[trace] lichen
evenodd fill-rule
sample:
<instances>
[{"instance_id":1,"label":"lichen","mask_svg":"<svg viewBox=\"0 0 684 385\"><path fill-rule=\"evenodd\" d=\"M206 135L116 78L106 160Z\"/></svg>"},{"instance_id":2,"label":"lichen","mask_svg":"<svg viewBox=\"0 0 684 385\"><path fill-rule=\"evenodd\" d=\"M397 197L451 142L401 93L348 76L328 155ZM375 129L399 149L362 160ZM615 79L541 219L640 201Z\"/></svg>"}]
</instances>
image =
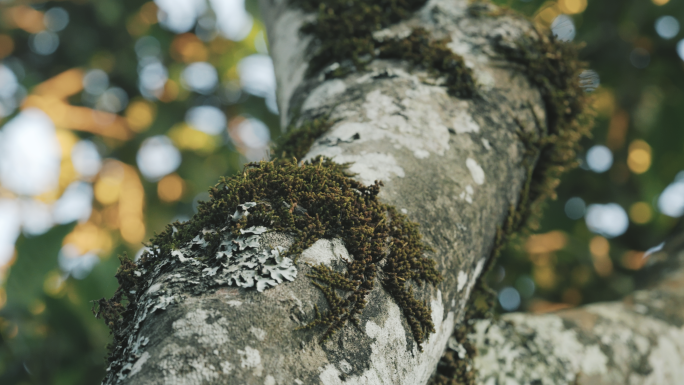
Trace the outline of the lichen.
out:
<instances>
[{"instance_id":1,"label":"lichen","mask_svg":"<svg viewBox=\"0 0 684 385\"><path fill-rule=\"evenodd\" d=\"M134 311L136 300L141 294L136 281L126 277L143 275L162 261L198 265L203 274L218 283L263 289L294 277L295 271L289 260L296 261L298 256L320 239L342 239L351 257L346 263L346 271L340 272L323 265L313 266L309 276L315 286L321 289L328 302L328 309L322 312L316 308L315 318L305 328L324 327L321 342L350 321L358 324L358 316L365 306L367 297L378 280L402 309L418 345L434 329L429 305L415 298L412 284L437 283L442 279L435 267L435 261L425 256L430 250L422 241L416 225L394 209L378 200L381 182L367 187L349 177L340 166L325 158L317 158L301 164L285 160L249 164L242 174L222 179L210 192L211 200L200 204L196 215L188 222L172 224L151 240L145 253L137 264L125 258L117 276L122 284L112 300L100 300L95 313L105 317L114 334L116 343L125 343L122 333L125 312ZM294 241L287 250L278 249L275 253L259 252L256 238L266 230L292 235ZM129 306L121 304L124 293L128 296Z\"/></svg>"}]
</instances>

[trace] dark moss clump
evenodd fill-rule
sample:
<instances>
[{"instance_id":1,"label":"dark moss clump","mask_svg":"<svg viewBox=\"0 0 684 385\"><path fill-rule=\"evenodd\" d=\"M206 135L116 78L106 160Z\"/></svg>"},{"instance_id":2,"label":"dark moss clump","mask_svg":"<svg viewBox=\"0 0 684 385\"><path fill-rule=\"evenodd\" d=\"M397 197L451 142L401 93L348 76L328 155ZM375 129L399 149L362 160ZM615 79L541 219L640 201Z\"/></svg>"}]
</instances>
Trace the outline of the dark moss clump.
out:
<instances>
[{"instance_id":1,"label":"dark moss clump","mask_svg":"<svg viewBox=\"0 0 684 385\"><path fill-rule=\"evenodd\" d=\"M593 121L593 115L589 107L590 98L582 87L581 75L586 68L586 63L579 60L580 45L574 43L559 41L551 32L534 27L530 35L525 35L513 46L498 43L497 48L510 62L519 64L519 68L527 77L531 83L539 89L544 102L546 114L546 126L537 118L538 133L524 133L522 125L518 132L526 147L525 158L523 164L527 170L527 176L517 204L511 206L507 220L498 230L491 258L487 262L485 273L489 271L511 236L521 238L529 232L538 228L543 208L548 199L556 199L556 190L562 174L578 166L577 159L582 138L589 136ZM507 17L514 14L506 12Z\"/></svg>"},{"instance_id":2,"label":"dark moss clump","mask_svg":"<svg viewBox=\"0 0 684 385\"><path fill-rule=\"evenodd\" d=\"M125 252L119 259L121 263L115 275L119 285L113 297L109 299L102 298L94 301L92 310L97 319L103 319L110 330L114 337L112 343L108 346L111 359L114 355L116 348L127 344L126 340L127 336L120 332L122 329L120 324L121 320L127 316L131 316L134 311L135 300L135 296L130 293L136 293L141 283L140 277L134 273L138 268L137 264L127 257Z\"/></svg>"},{"instance_id":3,"label":"dark moss clump","mask_svg":"<svg viewBox=\"0 0 684 385\"><path fill-rule=\"evenodd\" d=\"M438 363L436 372L428 383L431 385L474 385L476 372L473 369L473 362L472 358L476 353L476 348L467 338L469 331L469 326L464 322L454 331L453 336L460 345L465 349L466 357L460 357L458 353L450 349L447 349Z\"/></svg>"},{"instance_id":4,"label":"dark moss clump","mask_svg":"<svg viewBox=\"0 0 684 385\"><path fill-rule=\"evenodd\" d=\"M453 350L447 349L440 359L435 373L427 384L432 385L476 385L476 371L473 364L474 358L477 353L476 347L472 342L468 340L467 336L474 333L473 325L477 320L484 319L489 319L494 317L493 310L496 299L496 292L492 297L492 290L485 285L483 280L478 280L472 291L466 307L466 313L462 322L452 335L456 341L465 349L465 357L460 357L460 354Z\"/></svg>"},{"instance_id":5,"label":"dark moss clump","mask_svg":"<svg viewBox=\"0 0 684 385\"><path fill-rule=\"evenodd\" d=\"M326 117L321 117L305 122L299 127L295 127L291 124L287 129L286 133L279 138L277 145L273 150L275 157L282 159L294 158L298 159L302 159L316 140L323 134L335 123L331 121Z\"/></svg>"},{"instance_id":6,"label":"dark moss clump","mask_svg":"<svg viewBox=\"0 0 684 385\"><path fill-rule=\"evenodd\" d=\"M372 36L373 32L380 30L407 18L425 4L427 0L293 0L293 4L308 12L316 13L316 19L303 27L301 32L315 36L317 45L314 56L310 64L312 71L317 71L323 68L327 64L349 60L357 67L361 68L375 57L376 42Z\"/></svg>"},{"instance_id":7,"label":"dark moss clump","mask_svg":"<svg viewBox=\"0 0 684 385\"><path fill-rule=\"evenodd\" d=\"M445 85L451 94L458 97L472 97L475 89L475 83L472 72L465 64L463 58L450 50L447 45L451 41L450 37L438 40L432 40L429 31L418 27L406 38L385 41L379 49L379 58L396 58L405 60L415 66L420 66L427 69L436 77L443 73L446 77Z\"/></svg>"},{"instance_id":8,"label":"dark moss clump","mask_svg":"<svg viewBox=\"0 0 684 385\"><path fill-rule=\"evenodd\" d=\"M353 260L346 262L348 271L341 273L324 266L314 266L310 278L323 292L329 304L329 309L321 313L317 308L315 318L307 327L325 326L321 341L350 321L355 323L366 303L366 297L378 280L402 308L415 338L419 345L427 333L434 332L429 305L414 298L411 283L437 283L442 279L435 267L435 261L424 256L430 249L422 241L416 225L387 205L380 203L377 197L381 182L367 187L349 177L340 166L325 158L318 158L300 165L285 160L249 164L241 175L223 179L210 191L211 200L200 204L196 215L189 222L172 224L150 241L154 254L146 253L137 266L124 259L118 275L121 286L112 300L101 300L99 308L107 323L115 329L120 321L122 296L137 284L125 277L134 277L123 273L131 268L151 271L151 266L162 258L170 258L171 251L185 245L204 229L213 229L216 233L204 233L204 239L207 243L206 256L215 255L223 238L228 234L238 235L240 230L254 226L262 226L294 236L294 242L286 254L295 260L304 250L320 239L341 238ZM246 202L256 202L249 215L236 222L227 221L228 216L234 213L239 205Z\"/></svg>"},{"instance_id":9,"label":"dark moss clump","mask_svg":"<svg viewBox=\"0 0 684 385\"><path fill-rule=\"evenodd\" d=\"M580 74L586 69L586 64L578 59L580 46L569 42L560 41L548 31L535 30L535 36L524 36L515 49L502 45L498 47L509 61L520 64L527 77L540 91L544 101L546 113L546 132L538 121L540 135L523 136L528 152L529 183L525 187L513 220L517 224L527 224L533 229L537 229L543 203L548 199L556 199L555 189L560 182L560 176L578 165L577 160L578 153L581 149L579 143L585 137L589 136L593 121L593 117L588 108L590 98L582 87Z\"/></svg>"},{"instance_id":10,"label":"dark moss clump","mask_svg":"<svg viewBox=\"0 0 684 385\"><path fill-rule=\"evenodd\" d=\"M317 46L309 67L310 73L314 73L329 64L336 62L341 63L329 76L343 76L354 69L361 70L375 58L406 60L414 66L422 66L437 76L441 74L446 75L446 85L452 95L460 97L472 97L475 87L472 72L464 63L462 58L450 50L446 45L451 39L432 40L429 32L421 28L415 29L407 38L379 41L373 38L373 33L407 18L425 4L426 0L373 0L369 1L351 0L327 0L323 1L303 0L295 0L295 4L308 12L317 12L316 20L305 25L301 32L315 36Z\"/></svg>"}]
</instances>

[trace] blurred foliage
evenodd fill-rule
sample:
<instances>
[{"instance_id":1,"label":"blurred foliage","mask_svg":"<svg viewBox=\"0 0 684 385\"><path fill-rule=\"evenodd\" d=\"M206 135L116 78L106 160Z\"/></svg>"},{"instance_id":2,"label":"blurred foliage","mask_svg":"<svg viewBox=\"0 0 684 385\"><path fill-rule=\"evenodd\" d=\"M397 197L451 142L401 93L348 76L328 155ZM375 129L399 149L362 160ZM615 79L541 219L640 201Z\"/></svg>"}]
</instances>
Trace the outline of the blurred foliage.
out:
<instances>
[{"instance_id":1,"label":"blurred foliage","mask_svg":"<svg viewBox=\"0 0 684 385\"><path fill-rule=\"evenodd\" d=\"M681 32L669 40L659 36L655 28L656 19L665 15L677 16L684 13L684 3L673 1L588 1L584 0L536 1L496 1L523 12L539 23L548 26L559 13L585 9L571 15L576 28L575 41L584 44L581 56L600 77L600 87L592 93L597 117L592 137L582 143L585 151L595 145L604 145L613 152L613 164L607 172L599 173L590 170L584 157L582 166L565 175L558 189L558 199L549 203L545 210L539 234L512 242L487 279L498 290L508 287L516 287L522 298L521 310L544 312L591 302L619 299L638 287L639 272L649 261L642 256L644 251L662 242L673 228L677 220L659 212L657 202L660 194L684 168L684 132L677 127L684 119L684 112L680 107L684 101L684 79L681 75L684 63L677 53L677 44L682 38ZM630 221L627 232L610 240L593 233L587 227L584 218L570 219L565 210L566 201L577 196L588 204L618 203L628 213ZM634 64L635 51L648 53L646 68L637 68ZM630 153L640 148L646 149L647 159L636 165Z\"/></svg>"},{"instance_id":2,"label":"blurred foliage","mask_svg":"<svg viewBox=\"0 0 684 385\"><path fill-rule=\"evenodd\" d=\"M126 0L22 1L0 0L0 60L17 72L24 72L19 82L27 91L26 103L45 107L45 95L62 100L58 106L93 108L79 85L85 70L100 69L108 74L111 85L122 88L131 100L105 135L85 123L80 129L56 122L62 152L67 155L76 141L86 138L96 143L106 165L91 181L95 187L94 209L90 219L84 223L56 226L41 236L20 236L13 260L3 268L4 279L0 294L0 384L92 384L101 381L105 368L105 347L110 337L104 324L92 317L90 300L110 296L115 290L116 255L125 251L135 256L143 239L148 239L172 220L191 217L198 202L221 175L235 174L247 160L246 150L235 132L240 123L254 116L268 125L272 140L279 137L278 116L270 112L264 99L240 91L239 60L257 52L264 36L255 1L247 1L246 8L256 18L251 31L241 42L191 32L176 35L159 25L155 3ZM683 64L675 47L681 36L666 40L657 35L653 25L660 15L684 15L684 4L676 1L571 0L545 1L497 0L548 26L561 13L570 14L578 32L574 40L587 43L581 55L601 77L601 85L594 93L597 120L593 138L583 142L585 149L599 143L613 150L614 164L606 173L594 173L585 166L567 174L558 191L558 198L547 206L539 235L519 240L506 251L488 278L497 290L514 286L522 297L522 310L545 311L595 301L617 299L635 288L635 275L643 265L642 252L662 241L676 221L658 212L657 197L684 166L684 132L676 126L684 121ZM616 202L631 214L629 227L625 234L609 240L589 231L583 219L570 219L565 212L565 203L572 197L581 197L587 204ZM167 134L182 153L181 167L156 183L140 177L135 157L145 138ZM144 35L156 38L169 79L159 95L146 99L140 96L138 73L140 64L134 47ZM70 15L67 27L57 33L61 42L54 53L40 56L28 47L43 28L44 13L54 7L61 7ZM57 255L66 242L77 245L82 251L99 250L100 262L82 280L61 272ZM228 117L227 131L211 136L184 125L186 110L199 104L219 107ZM182 86L181 74L189 63L206 61L217 69L221 86L207 95L190 91ZM58 189L36 198L48 203L55 201L72 181L79 179L68 156L63 157ZM641 147L649 163L629 161L629 153ZM643 64L644 51L650 59L645 68L636 68L632 62L637 48ZM123 170L123 182L113 182L110 170ZM49 87L45 80L67 73ZM125 206L135 214L123 216ZM12 194L0 188L0 197ZM13 116L0 119L3 125Z\"/></svg>"}]
</instances>

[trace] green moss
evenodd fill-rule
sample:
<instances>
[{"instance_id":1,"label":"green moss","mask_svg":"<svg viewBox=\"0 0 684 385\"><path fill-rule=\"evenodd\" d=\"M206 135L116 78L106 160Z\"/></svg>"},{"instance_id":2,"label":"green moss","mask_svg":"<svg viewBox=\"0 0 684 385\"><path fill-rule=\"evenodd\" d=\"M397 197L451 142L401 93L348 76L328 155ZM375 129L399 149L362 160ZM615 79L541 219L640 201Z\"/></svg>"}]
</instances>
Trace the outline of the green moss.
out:
<instances>
[{"instance_id":1,"label":"green moss","mask_svg":"<svg viewBox=\"0 0 684 385\"><path fill-rule=\"evenodd\" d=\"M414 66L423 67L437 77L442 75L446 77L446 86L451 94L458 97L471 97L475 91L475 84L472 72L465 64L462 58L447 47L451 39L432 40L429 32L421 28L416 29L406 38L380 41L373 38L373 33L409 17L427 2L423 0L326 0L322 1L306 0L295 0L294 4L308 12L316 12L316 19L302 27L302 33L309 34L315 37L316 50L310 62L310 75L328 65L336 62L341 64L327 76L339 77L346 75L354 70L363 70L369 62L377 58L406 60Z\"/></svg>"},{"instance_id":2,"label":"green moss","mask_svg":"<svg viewBox=\"0 0 684 385\"><path fill-rule=\"evenodd\" d=\"M457 352L447 349L438 363L436 371L428 383L430 385L474 385L476 372L473 368L473 362L472 358L477 353L474 344L467 339L467 335L471 332L466 324L463 323L454 331L453 336L456 340L465 350L466 354L466 358L461 358Z\"/></svg>"},{"instance_id":3,"label":"green moss","mask_svg":"<svg viewBox=\"0 0 684 385\"><path fill-rule=\"evenodd\" d=\"M535 133L525 133L522 124L517 134L525 145L525 153L523 164L527 172L527 177L516 206L511 206L506 221L498 230L491 258L488 261L485 272L489 271L511 237L521 238L531 231L538 229L544 206L549 199L556 199L556 188L560 182L562 174L576 167L581 139L590 136L590 130L593 124L593 114L589 107L590 98L581 86L580 75L586 68L586 63L579 60L580 45L570 42L559 41L548 31L533 26L530 35L524 35L513 47L500 43L497 48L509 62L517 64L519 69L540 92L545 106L546 118L545 126L535 114L537 130ZM522 17L507 9L496 14L517 17ZM529 108L534 115L534 110L530 104Z\"/></svg>"},{"instance_id":4,"label":"green moss","mask_svg":"<svg viewBox=\"0 0 684 385\"><path fill-rule=\"evenodd\" d=\"M94 301L92 310L97 319L103 319L114 336L113 340L109 347L111 353L115 347L126 344L126 336L118 332L121 330L120 325L121 320L125 317L127 312L131 314L134 310L135 296L131 295L131 292L135 293L138 289L141 283L140 276L135 273L139 266L134 262L125 253L119 257L120 265L115 275L119 285L113 297L109 299L102 298Z\"/></svg>"},{"instance_id":5,"label":"green moss","mask_svg":"<svg viewBox=\"0 0 684 385\"><path fill-rule=\"evenodd\" d=\"M379 58L395 58L405 60L415 66L420 66L430 71L433 76L445 75L446 79L445 84L450 94L454 96L468 98L473 96L476 87L472 72L465 64L463 58L450 50L447 45L452 39L446 38L438 40L432 40L429 31L417 27L408 37L401 39L394 39L383 42L379 49Z\"/></svg>"},{"instance_id":6,"label":"green moss","mask_svg":"<svg viewBox=\"0 0 684 385\"><path fill-rule=\"evenodd\" d=\"M292 158L303 159L315 141L328 131L334 122L330 121L326 116L304 122L300 127L295 127L294 124L289 126L284 134L280 137L276 146L273 150L275 157L282 159Z\"/></svg>"},{"instance_id":7,"label":"green moss","mask_svg":"<svg viewBox=\"0 0 684 385\"><path fill-rule=\"evenodd\" d=\"M377 44L372 35L374 31L378 31L407 18L425 4L427 0L293 0L293 4L310 13L316 13L315 20L303 26L302 32L315 36L316 50L310 64L311 71L318 71L328 64L335 62L351 61L353 65L361 68L372 60Z\"/></svg>"},{"instance_id":8,"label":"green moss","mask_svg":"<svg viewBox=\"0 0 684 385\"><path fill-rule=\"evenodd\" d=\"M546 111L546 129L537 116L537 134L524 133L522 124L518 133L525 146L525 154L523 162L527 175L517 203L509 208L509 213L503 225L498 228L491 256L471 295L464 320L453 336L466 348L469 358L462 360L455 356L455 352L447 351L440 362L437 373L431 380L431 385L460 384L475 384L474 373L464 370L472 361L472 355L477 354L473 347L463 336L471 333L472 320L492 317L497 295L486 283L485 275L494 265L501 251L509 244L512 237L519 239L530 231L538 228L543 208L548 199L556 199L555 190L563 173L577 166L576 162L581 140L589 135L593 123L592 114L588 107L590 99L581 87L579 75L587 66L578 59L580 45L559 41L549 32L534 27L532 35L525 36L512 48L503 44L497 47L508 61L519 64L520 69L541 93ZM471 15L481 17L519 16L509 9L500 9L479 1L470 7Z\"/></svg>"},{"instance_id":9,"label":"green moss","mask_svg":"<svg viewBox=\"0 0 684 385\"><path fill-rule=\"evenodd\" d=\"M424 255L431 250L422 242L416 225L377 198L381 183L365 186L349 177L340 166L325 158L318 158L300 165L284 160L249 164L241 175L224 178L210 191L211 200L200 203L197 214L188 222L172 224L151 240L150 247L155 250L154 255L146 252L137 266L124 259L118 275L121 286L111 301L100 300L99 311L111 327L120 321L122 293L128 293L136 284L127 272L132 269L151 270L151 265L163 258L171 258L171 251L184 245L205 229L215 230L214 234L205 233L204 239L208 244L205 255L214 256L222 239L228 234L238 235L241 229L253 226L265 226L272 230L286 233L294 236L294 242L286 253L295 261L301 253L320 239L341 238L353 259L346 262L346 271L342 273L321 265L313 267L310 277L315 286L320 288L328 302L328 309L322 312L316 309L315 319L304 328L323 327L322 341L349 322L358 323L358 316L366 304L366 298L378 280L402 309L418 346L428 333L434 332L429 306L414 297L412 284L437 283L442 279L435 267L435 261ZM235 211L238 205L246 202L258 202L249 215L236 222L226 223L226 218Z\"/></svg>"}]
</instances>

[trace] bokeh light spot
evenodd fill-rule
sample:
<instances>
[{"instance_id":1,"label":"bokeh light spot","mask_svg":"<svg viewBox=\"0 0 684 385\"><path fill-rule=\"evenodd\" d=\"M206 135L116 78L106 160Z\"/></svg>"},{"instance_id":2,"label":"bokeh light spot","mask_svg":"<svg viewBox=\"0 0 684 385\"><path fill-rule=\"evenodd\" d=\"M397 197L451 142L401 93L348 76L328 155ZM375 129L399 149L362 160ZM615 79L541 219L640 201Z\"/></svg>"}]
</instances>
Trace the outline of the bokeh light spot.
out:
<instances>
[{"instance_id":1,"label":"bokeh light spot","mask_svg":"<svg viewBox=\"0 0 684 385\"><path fill-rule=\"evenodd\" d=\"M570 15L580 13L586 9L587 5L587 0L559 0L558 5L562 12Z\"/></svg>"},{"instance_id":2,"label":"bokeh light spot","mask_svg":"<svg viewBox=\"0 0 684 385\"><path fill-rule=\"evenodd\" d=\"M53 7L45 12L43 21L47 29L53 32L57 32L63 30L68 25L69 21L69 14L64 8L60 7Z\"/></svg>"},{"instance_id":3,"label":"bokeh light spot","mask_svg":"<svg viewBox=\"0 0 684 385\"><path fill-rule=\"evenodd\" d=\"M198 107L193 107L188 110L185 116L186 122L193 128L211 135L217 135L225 131L227 119L224 113L218 108L211 106L196 106Z\"/></svg>"},{"instance_id":4,"label":"bokeh light spot","mask_svg":"<svg viewBox=\"0 0 684 385\"><path fill-rule=\"evenodd\" d=\"M53 208L53 216L56 223L65 224L78 220L82 222L87 220L90 216L92 210L93 188L89 183L78 181L70 184L55 204Z\"/></svg>"},{"instance_id":5,"label":"bokeh light spot","mask_svg":"<svg viewBox=\"0 0 684 385\"><path fill-rule=\"evenodd\" d=\"M121 181L110 177L103 177L98 180L95 184L94 191L95 198L103 205L107 205L111 204L115 202L119 199L121 188Z\"/></svg>"},{"instance_id":6,"label":"bokeh light spot","mask_svg":"<svg viewBox=\"0 0 684 385\"><path fill-rule=\"evenodd\" d=\"M181 75L181 84L185 87L193 91L203 94L209 94L215 89L218 83L218 75L216 69L210 64L206 62L197 62L189 65L184 69Z\"/></svg>"},{"instance_id":7,"label":"bokeh light spot","mask_svg":"<svg viewBox=\"0 0 684 385\"><path fill-rule=\"evenodd\" d=\"M65 294L66 282L66 276L61 273L57 270L54 270L47 274L45 279L43 283L43 289L46 294L52 297L60 297Z\"/></svg>"},{"instance_id":8,"label":"bokeh light spot","mask_svg":"<svg viewBox=\"0 0 684 385\"><path fill-rule=\"evenodd\" d=\"M532 234L527 240L525 244L525 250L531 254L543 254L563 249L567 243L567 235L561 231L554 230L543 234Z\"/></svg>"},{"instance_id":9,"label":"bokeh light spot","mask_svg":"<svg viewBox=\"0 0 684 385\"><path fill-rule=\"evenodd\" d=\"M566 215L571 219L575 220L579 219L583 217L586 211L586 205L583 199L576 197L568 199L564 207Z\"/></svg>"},{"instance_id":10,"label":"bokeh light spot","mask_svg":"<svg viewBox=\"0 0 684 385\"><path fill-rule=\"evenodd\" d=\"M81 254L76 246L71 244L65 244L60 251L58 255L58 262L60 267L65 273L70 275L79 280L85 278L96 264L99 263L99 258L94 253L89 253Z\"/></svg>"},{"instance_id":11,"label":"bokeh light spot","mask_svg":"<svg viewBox=\"0 0 684 385\"><path fill-rule=\"evenodd\" d=\"M629 145L627 164L629 168L633 173L638 174L644 173L650 168L652 160L651 157L651 147L644 140L635 140Z\"/></svg>"},{"instance_id":12,"label":"bokeh light spot","mask_svg":"<svg viewBox=\"0 0 684 385\"><path fill-rule=\"evenodd\" d=\"M597 173L602 173L610 169L613 163L613 155L611 151L606 146L600 145L595 145L589 149L586 156L587 166L593 171Z\"/></svg>"},{"instance_id":13,"label":"bokeh light spot","mask_svg":"<svg viewBox=\"0 0 684 385\"><path fill-rule=\"evenodd\" d=\"M42 31L30 36L29 41L29 46L32 51L37 54L42 55L50 55L56 51L60 43L59 38L55 33L47 31Z\"/></svg>"},{"instance_id":14,"label":"bokeh light spot","mask_svg":"<svg viewBox=\"0 0 684 385\"><path fill-rule=\"evenodd\" d=\"M246 38L252 30L253 24L253 17L245 10L245 0L209 0L216 15L218 28L221 34L227 38L234 41L240 41Z\"/></svg>"},{"instance_id":15,"label":"bokeh light spot","mask_svg":"<svg viewBox=\"0 0 684 385\"><path fill-rule=\"evenodd\" d=\"M658 198L658 209L664 214L671 217L681 217L684 213L684 180L678 180L666 187Z\"/></svg>"},{"instance_id":16,"label":"bokeh light spot","mask_svg":"<svg viewBox=\"0 0 684 385\"><path fill-rule=\"evenodd\" d=\"M266 104L270 111L274 113L278 113L276 98L276 82L274 69L272 59L267 55L259 54L255 54L243 58L238 64L237 68L239 75L241 85L244 91L253 95L265 98Z\"/></svg>"},{"instance_id":17,"label":"bokeh light spot","mask_svg":"<svg viewBox=\"0 0 684 385\"><path fill-rule=\"evenodd\" d=\"M117 87L113 87L108 89L97 99L96 105L96 109L112 113L117 113L123 110L127 106L128 102L128 96L126 92L121 88Z\"/></svg>"},{"instance_id":18,"label":"bokeh light spot","mask_svg":"<svg viewBox=\"0 0 684 385\"><path fill-rule=\"evenodd\" d=\"M659 36L666 40L675 37L679 33L680 25L677 19L672 16L666 15L658 18L655 23L655 29Z\"/></svg>"},{"instance_id":19,"label":"bokeh light spot","mask_svg":"<svg viewBox=\"0 0 684 385\"><path fill-rule=\"evenodd\" d=\"M155 0L155 4L159 7L157 18L162 26L175 33L182 33L187 32L194 26L198 16L204 13L206 9L206 2L203 0Z\"/></svg>"},{"instance_id":20,"label":"bokeh light spot","mask_svg":"<svg viewBox=\"0 0 684 385\"><path fill-rule=\"evenodd\" d=\"M14 42L11 36L10 36L6 34L0 34L0 60L8 56L13 52L14 48ZM0 84L2 84L1 80Z\"/></svg>"},{"instance_id":21,"label":"bokeh light spot","mask_svg":"<svg viewBox=\"0 0 684 385\"><path fill-rule=\"evenodd\" d=\"M595 236L590 240L589 247L595 271L599 276L606 277L612 274L613 268L613 263L609 256L610 248L610 244L608 240L601 236Z\"/></svg>"},{"instance_id":22,"label":"bokeh light spot","mask_svg":"<svg viewBox=\"0 0 684 385\"><path fill-rule=\"evenodd\" d=\"M527 299L531 298L534 294L535 290L535 283L528 275L524 275L517 278L515 283L515 287L518 291L521 297Z\"/></svg>"},{"instance_id":23,"label":"bokeh light spot","mask_svg":"<svg viewBox=\"0 0 684 385\"><path fill-rule=\"evenodd\" d=\"M218 144L218 137L213 136L193 128L184 123L181 123L176 125L169 130L168 135L179 149L195 151L202 154L212 153Z\"/></svg>"},{"instance_id":24,"label":"bokeh light spot","mask_svg":"<svg viewBox=\"0 0 684 385\"><path fill-rule=\"evenodd\" d=\"M20 233L21 219L21 213L19 205L17 201L13 199L6 199L0 198L0 266L4 266L10 261L14 254L14 245Z\"/></svg>"},{"instance_id":25,"label":"bokeh light spot","mask_svg":"<svg viewBox=\"0 0 684 385\"><path fill-rule=\"evenodd\" d=\"M599 257L608 257L610 249L610 245L609 241L605 238L601 236L596 236L591 239L589 244L589 248L592 255Z\"/></svg>"},{"instance_id":26,"label":"bokeh light spot","mask_svg":"<svg viewBox=\"0 0 684 385\"><path fill-rule=\"evenodd\" d=\"M607 204L592 204L588 206L585 217L586 224L589 230L595 233L600 234L608 238L616 237L623 234L627 229L629 225L629 220L626 212L620 205L613 203Z\"/></svg>"},{"instance_id":27,"label":"bokeh light spot","mask_svg":"<svg viewBox=\"0 0 684 385\"><path fill-rule=\"evenodd\" d=\"M102 160L96 145L91 140L81 140L72 147L71 152L72 163L76 172L83 177L90 178L96 175L100 170L102 166Z\"/></svg>"},{"instance_id":28,"label":"bokeh light spot","mask_svg":"<svg viewBox=\"0 0 684 385\"><path fill-rule=\"evenodd\" d=\"M141 145L136 158L139 170L145 178L151 181L157 181L162 177L176 170L181 165L181 156L180 151L176 148L168 137L163 135L158 135L146 139Z\"/></svg>"},{"instance_id":29,"label":"bokeh light spot","mask_svg":"<svg viewBox=\"0 0 684 385\"><path fill-rule=\"evenodd\" d=\"M18 194L35 195L54 189L58 185L61 156L61 152L54 125L48 116L40 110L31 108L25 110L4 125L0 133L0 182L6 188Z\"/></svg>"},{"instance_id":30,"label":"bokeh light spot","mask_svg":"<svg viewBox=\"0 0 684 385\"><path fill-rule=\"evenodd\" d=\"M159 181L157 187L157 192L160 199L165 202L170 203L175 202L181 199L183 194L184 186L184 182L181 177L174 173L166 176Z\"/></svg>"},{"instance_id":31,"label":"bokeh light spot","mask_svg":"<svg viewBox=\"0 0 684 385\"><path fill-rule=\"evenodd\" d=\"M153 103L143 100L138 100L131 103L126 110L125 114L127 123L132 130L136 132L143 132L152 124L156 116L156 107Z\"/></svg>"},{"instance_id":32,"label":"bokeh light spot","mask_svg":"<svg viewBox=\"0 0 684 385\"><path fill-rule=\"evenodd\" d=\"M509 311L514 311L518 309L521 303L521 298L519 292L515 288L511 287L505 287L499 292L498 297L499 302L504 310Z\"/></svg>"},{"instance_id":33,"label":"bokeh light spot","mask_svg":"<svg viewBox=\"0 0 684 385\"><path fill-rule=\"evenodd\" d=\"M564 14L559 14L554 20L551 25L552 33L561 41L572 41L576 34L576 29L572 18Z\"/></svg>"},{"instance_id":34,"label":"bokeh light spot","mask_svg":"<svg viewBox=\"0 0 684 385\"><path fill-rule=\"evenodd\" d=\"M629 212L629 216L632 221L637 224L644 224L648 223L652 219L653 211L651 207L648 203L644 202L636 202L630 206Z\"/></svg>"},{"instance_id":35,"label":"bokeh light spot","mask_svg":"<svg viewBox=\"0 0 684 385\"><path fill-rule=\"evenodd\" d=\"M99 95L106 91L109 85L109 79L107 74L103 70L99 69L94 69L87 72L83 78L83 86L86 92L92 95Z\"/></svg>"},{"instance_id":36,"label":"bokeh light spot","mask_svg":"<svg viewBox=\"0 0 684 385\"><path fill-rule=\"evenodd\" d=\"M680 58L680 59L684 60L684 38L677 43L676 50Z\"/></svg>"}]
</instances>

